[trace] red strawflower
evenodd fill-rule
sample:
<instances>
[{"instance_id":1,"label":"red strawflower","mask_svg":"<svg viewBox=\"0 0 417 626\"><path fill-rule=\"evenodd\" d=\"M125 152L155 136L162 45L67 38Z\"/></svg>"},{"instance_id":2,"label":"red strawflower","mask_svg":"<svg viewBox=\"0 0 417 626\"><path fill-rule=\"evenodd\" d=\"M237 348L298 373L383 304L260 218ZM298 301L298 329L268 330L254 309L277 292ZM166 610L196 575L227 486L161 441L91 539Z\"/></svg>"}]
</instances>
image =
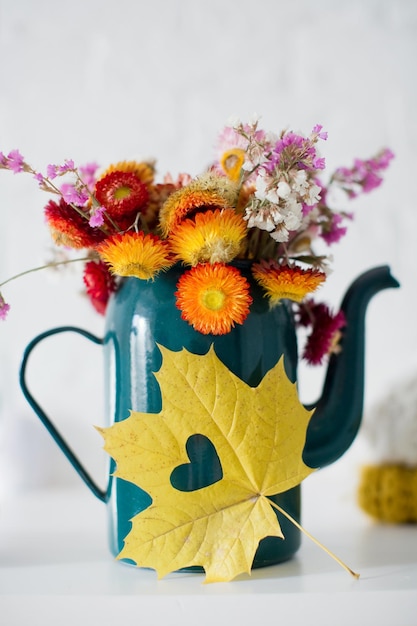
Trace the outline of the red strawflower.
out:
<instances>
[{"instance_id":1,"label":"red strawflower","mask_svg":"<svg viewBox=\"0 0 417 626\"><path fill-rule=\"evenodd\" d=\"M87 293L93 306L97 312L103 315L105 314L108 301L110 296L116 289L116 283L115 279L109 271L106 264L101 261L88 261L85 266L83 278Z\"/></svg>"},{"instance_id":2,"label":"red strawflower","mask_svg":"<svg viewBox=\"0 0 417 626\"><path fill-rule=\"evenodd\" d=\"M105 237L104 233L99 229L90 227L87 219L85 219L61 197L59 203L52 200L46 205L44 211L47 222L51 230L52 237L57 245L62 245L77 249L93 247L102 242Z\"/></svg>"},{"instance_id":3,"label":"red strawflower","mask_svg":"<svg viewBox=\"0 0 417 626\"><path fill-rule=\"evenodd\" d=\"M297 322L299 326L311 326L311 332L307 339L303 354L303 358L311 365L321 365L326 356L340 351L340 340L342 336L341 330L346 324L346 319L342 310L333 315L328 306L323 303L316 303L310 301L300 307Z\"/></svg>"},{"instance_id":4,"label":"red strawflower","mask_svg":"<svg viewBox=\"0 0 417 626\"><path fill-rule=\"evenodd\" d=\"M117 221L120 218L129 217L133 214L139 211L144 210L149 198L148 186L143 182L132 172L128 172L119 170L115 170L105 175L101 179L97 181L95 189L95 195L100 205L104 206L108 215Z\"/></svg>"}]
</instances>

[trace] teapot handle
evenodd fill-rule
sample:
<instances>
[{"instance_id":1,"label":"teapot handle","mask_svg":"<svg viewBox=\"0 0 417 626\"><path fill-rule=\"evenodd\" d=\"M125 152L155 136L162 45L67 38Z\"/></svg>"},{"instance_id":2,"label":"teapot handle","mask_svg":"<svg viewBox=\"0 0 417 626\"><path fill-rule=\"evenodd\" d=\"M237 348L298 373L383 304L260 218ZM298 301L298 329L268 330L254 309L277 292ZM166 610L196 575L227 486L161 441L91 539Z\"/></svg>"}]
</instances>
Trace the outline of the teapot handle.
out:
<instances>
[{"instance_id":1,"label":"teapot handle","mask_svg":"<svg viewBox=\"0 0 417 626\"><path fill-rule=\"evenodd\" d=\"M108 489L104 490L100 488L89 474L52 422L45 412L35 399L29 390L26 381L26 371L29 357L35 347L42 341L48 337L61 333L68 332L74 332L81 335L96 344L102 345L104 340L80 328L71 326L64 326L51 329L40 334L30 341L26 348L21 362L19 379L21 388L26 399L54 440L79 475L95 496L105 503L109 497Z\"/></svg>"}]
</instances>

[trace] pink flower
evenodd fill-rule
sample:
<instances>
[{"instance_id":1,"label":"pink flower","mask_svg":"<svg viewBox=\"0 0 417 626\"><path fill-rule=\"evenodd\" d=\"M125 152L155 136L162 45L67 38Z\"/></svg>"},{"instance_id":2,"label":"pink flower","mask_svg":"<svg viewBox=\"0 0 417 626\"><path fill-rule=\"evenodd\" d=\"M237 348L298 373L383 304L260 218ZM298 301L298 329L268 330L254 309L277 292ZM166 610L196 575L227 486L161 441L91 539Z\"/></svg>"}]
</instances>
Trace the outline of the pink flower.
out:
<instances>
[{"instance_id":1,"label":"pink flower","mask_svg":"<svg viewBox=\"0 0 417 626\"><path fill-rule=\"evenodd\" d=\"M79 173L82 180L85 185L91 190L93 189L96 181L96 177L95 175L98 168L99 167L97 163L88 163L79 167Z\"/></svg>"},{"instance_id":2,"label":"pink flower","mask_svg":"<svg viewBox=\"0 0 417 626\"><path fill-rule=\"evenodd\" d=\"M362 183L363 192L368 193L373 190L380 186L383 181L382 177L378 176L375 171L369 171L364 177Z\"/></svg>"},{"instance_id":3,"label":"pink flower","mask_svg":"<svg viewBox=\"0 0 417 626\"><path fill-rule=\"evenodd\" d=\"M6 303L2 295L0 293L0 320L5 321L8 313L10 309L10 305Z\"/></svg>"},{"instance_id":4,"label":"pink flower","mask_svg":"<svg viewBox=\"0 0 417 626\"><path fill-rule=\"evenodd\" d=\"M322 125L318 124L316 125L315 125L312 131L312 134L323 140L327 140L328 136L328 133L325 131L322 132Z\"/></svg>"},{"instance_id":5,"label":"pink flower","mask_svg":"<svg viewBox=\"0 0 417 626\"><path fill-rule=\"evenodd\" d=\"M325 168L325 158L320 157L316 157L314 158L313 159L313 168L317 170L321 169L324 170Z\"/></svg>"},{"instance_id":6,"label":"pink flower","mask_svg":"<svg viewBox=\"0 0 417 626\"><path fill-rule=\"evenodd\" d=\"M81 206L85 204L88 199L88 195L83 191L79 189L73 184L66 183L62 185L60 190L63 198L68 204L73 204L77 206Z\"/></svg>"},{"instance_id":7,"label":"pink flower","mask_svg":"<svg viewBox=\"0 0 417 626\"><path fill-rule=\"evenodd\" d=\"M10 152L7 157L7 168L15 173L21 173L24 169L24 158L17 149Z\"/></svg>"},{"instance_id":8,"label":"pink flower","mask_svg":"<svg viewBox=\"0 0 417 626\"><path fill-rule=\"evenodd\" d=\"M47 167L47 177L51 179L54 179L57 175L57 166L52 164L49 164Z\"/></svg>"},{"instance_id":9,"label":"pink flower","mask_svg":"<svg viewBox=\"0 0 417 626\"><path fill-rule=\"evenodd\" d=\"M69 171L74 171L75 167L74 161L71 159L66 159L63 165L59 166L59 172L61 173L65 173Z\"/></svg>"},{"instance_id":10,"label":"pink flower","mask_svg":"<svg viewBox=\"0 0 417 626\"><path fill-rule=\"evenodd\" d=\"M383 180L380 174L381 171L387 168L394 155L390 149L384 149L373 158L367 160L355 159L354 164L352 168L341 167L336 170L334 178L343 188L350 198L355 198L360 191L367 193L379 187Z\"/></svg>"},{"instance_id":11,"label":"pink flower","mask_svg":"<svg viewBox=\"0 0 417 626\"><path fill-rule=\"evenodd\" d=\"M0 150L0 166L6 167L7 165L7 158Z\"/></svg>"},{"instance_id":12,"label":"pink flower","mask_svg":"<svg viewBox=\"0 0 417 626\"><path fill-rule=\"evenodd\" d=\"M104 222L104 218L103 214L105 210L104 207L100 206L95 208L94 208L90 215L89 224L93 228L102 226Z\"/></svg>"},{"instance_id":13,"label":"pink flower","mask_svg":"<svg viewBox=\"0 0 417 626\"><path fill-rule=\"evenodd\" d=\"M57 176L61 176L69 171L74 171L75 167L73 160L65 160L63 165L48 164L47 169L47 177L54 180Z\"/></svg>"},{"instance_id":14,"label":"pink flower","mask_svg":"<svg viewBox=\"0 0 417 626\"><path fill-rule=\"evenodd\" d=\"M322 238L329 245L336 243L346 234L347 230L346 226L341 226L344 217L351 219L354 217L350 214L346 214L343 216L336 213L332 215L331 220L327 222L323 225L322 230L320 234Z\"/></svg>"},{"instance_id":15,"label":"pink flower","mask_svg":"<svg viewBox=\"0 0 417 626\"><path fill-rule=\"evenodd\" d=\"M248 139L244 137L234 128L230 126L226 126L219 135L217 148L219 159L223 153L230 149L235 148L240 148L246 150L248 143Z\"/></svg>"},{"instance_id":16,"label":"pink flower","mask_svg":"<svg viewBox=\"0 0 417 626\"><path fill-rule=\"evenodd\" d=\"M43 185L45 179L44 178L43 174L42 174L38 172L34 174L34 179L38 181L40 185Z\"/></svg>"},{"instance_id":17,"label":"pink flower","mask_svg":"<svg viewBox=\"0 0 417 626\"><path fill-rule=\"evenodd\" d=\"M268 161L264 166L268 171L274 172L277 167L284 170L296 168L302 170L316 170L325 168L325 159L318 157L315 145L323 133L312 133L311 137L307 138L290 131L283 133L274 146ZM321 125L314 128L321 130Z\"/></svg>"},{"instance_id":18,"label":"pink flower","mask_svg":"<svg viewBox=\"0 0 417 626\"><path fill-rule=\"evenodd\" d=\"M388 148L384 148L377 156L376 159L380 169L385 169L389 166L390 162L395 156L393 152Z\"/></svg>"}]
</instances>

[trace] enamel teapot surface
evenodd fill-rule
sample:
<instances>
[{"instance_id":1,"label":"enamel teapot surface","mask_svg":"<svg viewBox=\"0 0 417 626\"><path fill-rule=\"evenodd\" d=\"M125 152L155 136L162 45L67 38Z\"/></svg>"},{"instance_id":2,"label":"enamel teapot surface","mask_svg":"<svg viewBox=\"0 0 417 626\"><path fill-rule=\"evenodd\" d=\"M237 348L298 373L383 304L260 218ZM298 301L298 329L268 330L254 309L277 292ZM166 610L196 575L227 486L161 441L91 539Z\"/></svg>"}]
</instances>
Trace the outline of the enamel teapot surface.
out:
<instances>
[{"instance_id":1,"label":"enamel teapot surface","mask_svg":"<svg viewBox=\"0 0 417 626\"><path fill-rule=\"evenodd\" d=\"M80 328L68 326L52 329L35 337L25 349L20 372L20 382L24 395L63 452L92 492L108 506L111 552L118 555L131 528L131 519L151 504L150 496L134 484L113 476L114 461L110 460L106 490L100 489L29 390L27 380L28 360L34 348L46 338L64 332L75 332L102 346L104 354L106 403L106 425L126 419L132 410L147 413L160 413L162 406L161 393L154 374L162 364L159 344L174 352L185 348L193 354L204 355L212 344L218 357L232 372L250 386L257 386L265 375L283 356L287 375L292 382L296 382L298 357L295 327L290 304L284 301L280 306L270 308L267 300L247 272L253 299L250 314L242 325L236 326L229 334L217 336L198 333L184 320L175 305L176 285L183 269L176 266L149 282L131 278L124 279L108 305L104 338L99 338ZM346 293L341 306L347 321L340 354L331 356L322 394L308 427L303 459L308 466L316 468L330 464L341 456L353 442L359 428L362 416L364 391L364 368L365 316L368 302L380 290L399 286L386 265L369 270L356 279ZM182 491L198 490L218 480L219 460L209 441L197 434L188 440L192 446L194 475L178 476L173 486ZM260 542L252 567L260 567L284 561L293 556L300 544L300 531L277 511L285 539L267 537ZM300 521L300 486L272 498L295 519Z\"/></svg>"}]
</instances>

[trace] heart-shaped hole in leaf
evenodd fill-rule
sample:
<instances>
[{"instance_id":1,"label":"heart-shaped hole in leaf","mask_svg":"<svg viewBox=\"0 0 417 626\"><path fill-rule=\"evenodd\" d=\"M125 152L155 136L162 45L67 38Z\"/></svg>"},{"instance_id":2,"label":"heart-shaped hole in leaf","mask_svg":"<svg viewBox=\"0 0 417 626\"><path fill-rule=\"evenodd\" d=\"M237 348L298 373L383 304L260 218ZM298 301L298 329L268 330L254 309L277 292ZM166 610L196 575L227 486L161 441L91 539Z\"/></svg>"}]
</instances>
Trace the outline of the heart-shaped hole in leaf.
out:
<instances>
[{"instance_id":1,"label":"heart-shaped hole in leaf","mask_svg":"<svg viewBox=\"0 0 417 626\"><path fill-rule=\"evenodd\" d=\"M186 492L198 490L213 484L221 480L223 476L221 464L214 445L205 435L199 434L194 434L189 437L186 443L186 449L190 462L179 466L174 469L171 474L170 479L172 486L177 490Z\"/></svg>"}]
</instances>

